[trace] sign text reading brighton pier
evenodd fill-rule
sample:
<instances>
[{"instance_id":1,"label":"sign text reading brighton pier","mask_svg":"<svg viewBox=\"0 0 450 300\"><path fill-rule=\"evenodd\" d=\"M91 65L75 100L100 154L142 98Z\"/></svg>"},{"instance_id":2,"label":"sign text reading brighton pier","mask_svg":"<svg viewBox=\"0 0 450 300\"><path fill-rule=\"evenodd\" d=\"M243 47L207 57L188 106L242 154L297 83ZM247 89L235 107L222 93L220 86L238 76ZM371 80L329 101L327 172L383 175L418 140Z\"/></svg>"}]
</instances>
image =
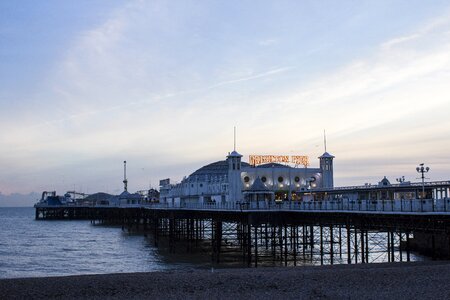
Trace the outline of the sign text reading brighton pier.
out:
<instances>
[{"instance_id":1,"label":"sign text reading brighton pier","mask_svg":"<svg viewBox=\"0 0 450 300\"><path fill-rule=\"evenodd\" d=\"M252 165L258 165L268 163L293 163L297 165L301 165L305 166L305 167L309 165L309 158L308 156L304 156L292 155L293 156L285 155L249 155L249 164Z\"/></svg>"}]
</instances>

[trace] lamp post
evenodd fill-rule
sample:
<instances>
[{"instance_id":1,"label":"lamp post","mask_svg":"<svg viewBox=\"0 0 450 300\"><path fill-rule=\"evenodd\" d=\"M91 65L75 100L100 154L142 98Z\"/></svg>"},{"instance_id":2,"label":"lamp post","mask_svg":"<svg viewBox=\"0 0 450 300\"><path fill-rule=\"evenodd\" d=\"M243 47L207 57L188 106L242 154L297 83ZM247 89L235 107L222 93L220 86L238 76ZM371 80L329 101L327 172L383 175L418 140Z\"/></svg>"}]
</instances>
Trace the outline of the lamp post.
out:
<instances>
[{"instance_id":1,"label":"lamp post","mask_svg":"<svg viewBox=\"0 0 450 300\"><path fill-rule=\"evenodd\" d=\"M422 187L421 204L421 209L423 212L423 199L425 198L424 183L425 177L425 173L427 173L430 169L429 167L425 167L423 162L417 168L416 166L416 171L421 174L422 183Z\"/></svg>"},{"instance_id":2,"label":"lamp post","mask_svg":"<svg viewBox=\"0 0 450 300\"><path fill-rule=\"evenodd\" d=\"M429 167L425 167L423 162L416 169L417 172L420 173L421 173L422 185L422 198L424 198L425 197L424 188L425 173L427 173L430 169Z\"/></svg>"}]
</instances>

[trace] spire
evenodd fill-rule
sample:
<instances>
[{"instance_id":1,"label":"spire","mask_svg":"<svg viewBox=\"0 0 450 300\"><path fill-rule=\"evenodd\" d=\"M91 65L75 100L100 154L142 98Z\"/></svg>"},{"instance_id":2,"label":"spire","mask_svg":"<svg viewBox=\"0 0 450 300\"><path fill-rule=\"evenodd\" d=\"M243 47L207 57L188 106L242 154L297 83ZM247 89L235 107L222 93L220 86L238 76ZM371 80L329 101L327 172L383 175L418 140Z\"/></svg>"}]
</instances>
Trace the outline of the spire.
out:
<instances>
[{"instance_id":1,"label":"spire","mask_svg":"<svg viewBox=\"0 0 450 300\"><path fill-rule=\"evenodd\" d=\"M127 191L127 184L128 182L126 176L126 161L124 161L124 181L123 179L124 187L124 191Z\"/></svg>"},{"instance_id":2,"label":"spire","mask_svg":"<svg viewBox=\"0 0 450 300\"><path fill-rule=\"evenodd\" d=\"M236 150L236 126L234 126L234 147L232 152L230 154L229 152L227 157L241 157L243 156L239 154Z\"/></svg>"},{"instance_id":3,"label":"spire","mask_svg":"<svg viewBox=\"0 0 450 300\"><path fill-rule=\"evenodd\" d=\"M324 148L325 152L324 150L325 154L327 152L326 141L326 133L324 128Z\"/></svg>"},{"instance_id":4,"label":"spire","mask_svg":"<svg viewBox=\"0 0 450 300\"><path fill-rule=\"evenodd\" d=\"M234 146L233 151L236 151L236 126L234 126Z\"/></svg>"}]
</instances>

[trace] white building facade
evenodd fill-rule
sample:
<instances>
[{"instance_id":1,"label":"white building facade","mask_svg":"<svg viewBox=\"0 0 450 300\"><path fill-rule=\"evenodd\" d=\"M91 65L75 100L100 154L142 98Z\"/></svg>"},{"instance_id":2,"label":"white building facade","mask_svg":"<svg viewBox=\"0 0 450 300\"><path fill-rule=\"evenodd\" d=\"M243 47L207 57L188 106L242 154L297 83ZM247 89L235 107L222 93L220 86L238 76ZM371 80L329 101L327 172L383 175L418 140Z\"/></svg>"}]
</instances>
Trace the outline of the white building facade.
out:
<instances>
[{"instance_id":1,"label":"white building facade","mask_svg":"<svg viewBox=\"0 0 450 300\"><path fill-rule=\"evenodd\" d=\"M171 184L169 179L160 180L160 202L177 204L190 203L213 203L242 202L253 197L243 197L252 192L252 187L256 180L259 187L261 183L271 192L273 200L277 201L288 200L297 201L301 200L296 193L323 188L333 188L333 156L326 152L319 157L319 168L299 167L293 167L287 164L270 163L254 166L242 161L242 155L233 150L224 160L215 162L202 167L183 179L180 183Z\"/></svg>"}]
</instances>

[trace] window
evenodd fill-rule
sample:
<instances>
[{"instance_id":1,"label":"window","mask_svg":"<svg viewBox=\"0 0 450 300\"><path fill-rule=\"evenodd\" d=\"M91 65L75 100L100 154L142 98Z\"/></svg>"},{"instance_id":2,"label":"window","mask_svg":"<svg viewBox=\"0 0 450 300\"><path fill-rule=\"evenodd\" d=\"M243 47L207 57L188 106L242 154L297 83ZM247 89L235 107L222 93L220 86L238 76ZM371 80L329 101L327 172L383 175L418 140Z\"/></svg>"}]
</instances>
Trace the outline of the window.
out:
<instances>
[{"instance_id":1,"label":"window","mask_svg":"<svg viewBox=\"0 0 450 300\"><path fill-rule=\"evenodd\" d=\"M281 183L282 183L284 179L282 178L284 177L280 176L278 178L278 182Z\"/></svg>"},{"instance_id":2,"label":"window","mask_svg":"<svg viewBox=\"0 0 450 300\"><path fill-rule=\"evenodd\" d=\"M200 183L200 187L203 187L203 185L204 184Z\"/></svg>"},{"instance_id":3,"label":"window","mask_svg":"<svg viewBox=\"0 0 450 300\"><path fill-rule=\"evenodd\" d=\"M261 179L261 181L265 183L267 180L267 179L264 175Z\"/></svg>"},{"instance_id":4,"label":"window","mask_svg":"<svg viewBox=\"0 0 450 300\"><path fill-rule=\"evenodd\" d=\"M294 179L294 181L298 183L300 180L300 179L297 175Z\"/></svg>"},{"instance_id":5,"label":"window","mask_svg":"<svg viewBox=\"0 0 450 300\"><path fill-rule=\"evenodd\" d=\"M244 182L248 183L250 179L248 176L245 176L244 178Z\"/></svg>"}]
</instances>

